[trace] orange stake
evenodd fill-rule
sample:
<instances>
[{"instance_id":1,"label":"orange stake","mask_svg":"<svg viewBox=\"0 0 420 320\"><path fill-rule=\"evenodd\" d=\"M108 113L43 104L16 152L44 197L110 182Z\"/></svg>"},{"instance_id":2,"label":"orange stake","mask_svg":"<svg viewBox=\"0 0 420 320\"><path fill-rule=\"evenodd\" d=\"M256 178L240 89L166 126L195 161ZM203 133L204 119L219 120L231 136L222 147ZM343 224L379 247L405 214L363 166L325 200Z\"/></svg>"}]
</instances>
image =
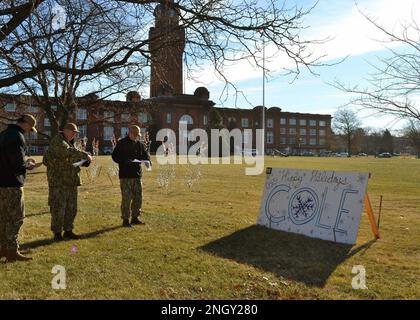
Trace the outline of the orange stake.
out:
<instances>
[{"instance_id":1,"label":"orange stake","mask_svg":"<svg viewBox=\"0 0 420 320\"><path fill-rule=\"evenodd\" d=\"M365 206L368 216L372 231L376 238L377 239L379 239L380 238L379 231L376 224L372 208L370 200L368 195L366 192L365 199Z\"/></svg>"}]
</instances>

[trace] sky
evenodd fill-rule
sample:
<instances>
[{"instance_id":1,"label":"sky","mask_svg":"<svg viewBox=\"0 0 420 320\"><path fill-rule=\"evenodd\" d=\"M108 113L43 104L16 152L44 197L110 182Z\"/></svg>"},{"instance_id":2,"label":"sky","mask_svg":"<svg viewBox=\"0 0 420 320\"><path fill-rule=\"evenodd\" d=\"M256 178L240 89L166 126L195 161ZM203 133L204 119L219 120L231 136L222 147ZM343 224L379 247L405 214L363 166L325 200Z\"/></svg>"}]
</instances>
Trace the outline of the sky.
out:
<instances>
[{"instance_id":1,"label":"sky","mask_svg":"<svg viewBox=\"0 0 420 320\"><path fill-rule=\"evenodd\" d=\"M359 9L376 20L382 25L398 32L403 22L414 20L420 22L420 0L357 0L357 6L355 0L319 0L317 5L303 23L310 27L303 32L302 37L319 39L332 38L326 43L313 49L316 55L327 55L322 62L332 64L348 57L344 61L336 65L314 69L318 75L314 75L304 70L296 80L292 81L291 77L280 76L281 67L286 63L281 57L266 59L266 67L271 71L266 83L265 96L265 103L267 107L275 106L280 107L283 111L309 113L332 114L341 106L347 103L350 98L349 94L343 92L333 87L331 83L338 80L352 86L367 84L368 73L373 71L372 64L377 64L378 58L389 56L389 52L384 43L377 40L384 40L384 35L371 25L361 14ZM229 107L251 108L257 105L263 105L262 70L253 66L246 62L241 62L227 70L227 76L247 98L239 96L236 101L233 92L226 98L219 95L223 91L224 83L218 79L210 67L200 75L200 82L188 78L185 82L185 93L193 93L198 86L206 86L210 92L210 97L218 106ZM364 111L358 113L364 127L387 128L395 132L402 128L405 123L388 116L384 117L375 116L368 112ZM305 7L309 7L315 2L311 0L290 0L286 2L292 5L296 3ZM274 47L266 46L266 57L276 55ZM396 50L404 49L397 46L391 46Z\"/></svg>"}]
</instances>

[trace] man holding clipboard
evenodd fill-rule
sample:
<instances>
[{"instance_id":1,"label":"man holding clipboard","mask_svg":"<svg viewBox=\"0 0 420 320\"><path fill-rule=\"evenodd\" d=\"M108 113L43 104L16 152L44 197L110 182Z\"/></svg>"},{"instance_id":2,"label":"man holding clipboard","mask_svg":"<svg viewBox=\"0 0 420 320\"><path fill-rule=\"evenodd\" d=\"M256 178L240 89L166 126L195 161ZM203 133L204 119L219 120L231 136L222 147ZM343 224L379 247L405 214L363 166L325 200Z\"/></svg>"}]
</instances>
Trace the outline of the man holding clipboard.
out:
<instances>
[{"instance_id":1,"label":"man holding clipboard","mask_svg":"<svg viewBox=\"0 0 420 320\"><path fill-rule=\"evenodd\" d=\"M54 234L54 240L59 241L66 239L78 239L81 237L73 233L74 223L77 213L77 204L78 188L81 184L80 177L80 166L88 166L92 160L92 156L85 152L77 150L74 145L74 140L78 132L77 126L73 123L69 123L64 126L63 131L56 135L51 141L49 147L44 155L43 162L47 169L49 192L48 202L50 207L51 217L51 229ZM78 166L73 164L80 161ZM81 160L84 160L83 164Z\"/></svg>"},{"instance_id":2,"label":"man holding clipboard","mask_svg":"<svg viewBox=\"0 0 420 320\"><path fill-rule=\"evenodd\" d=\"M140 140L141 136L140 127L133 125L129 129L128 136L118 141L118 142L112 154L112 158L114 162L118 163L119 167L119 175L122 198L121 205L121 211L124 227L130 227L133 225L145 224L138 219L141 213L142 201L142 172L141 163L144 163L149 171L151 168L150 156L145 146Z\"/></svg>"}]
</instances>

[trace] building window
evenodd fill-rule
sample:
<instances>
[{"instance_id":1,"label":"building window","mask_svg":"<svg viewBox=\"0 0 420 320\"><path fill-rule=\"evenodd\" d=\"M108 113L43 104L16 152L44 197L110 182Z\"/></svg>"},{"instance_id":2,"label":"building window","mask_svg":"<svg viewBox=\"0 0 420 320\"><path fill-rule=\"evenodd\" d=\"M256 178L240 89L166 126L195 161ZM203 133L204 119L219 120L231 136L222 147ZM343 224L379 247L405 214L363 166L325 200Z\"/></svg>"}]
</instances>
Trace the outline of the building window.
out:
<instances>
[{"instance_id":1,"label":"building window","mask_svg":"<svg viewBox=\"0 0 420 320\"><path fill-rule=\"evenodd\" d=\"M129 127L121 127L121 132L120 130L121 135L119 136L122 138L126 138L124 137L128 136L129 129L127 128Z\"/></svg>"},{"instance_id":2,"label":"building window","mask_svg":"<svg viewBox=\"0 0 420 320\"><path fill-rule=\"evenodd\" d=\"M267 128L273 128L274 125L273 120L274 119L267 119Z\"/></svg>"},{"instance_id":3,"label":"building window","mask_svg":"<svg viewBox=\"0 0 420 320\"><path fill-rule=\"evenodd\" d=\"M16 105L12 103L9 103L5 105L5 111L8 112L15 112L16 110Z\"/></svg>"},{"instance_id":4,"label":"building window","mask_svg":"<svg viewBox=\"0 0 420 320\"><path fill-rule=\"evenodd\" d=\"M167 113L166 116L166 123L168 124L172 123L172 114L171 113Z\"/></svg>"},{"instance_id":5,"label":"building window","mask_svg":"<svg viewBox=\"0 0 420 320\"><path fill-rule=\"evenodd\" d=\"M129 122L131 117L129 113L122 113L121 116L121 121L125 122Z\"/></svg>"},{"instance_id":6,"label":"building window","mask_svg":"<svg viewBox=\"0 0 420 320\"><path fill-rule=\"evenodd\" d=\"M193 119L190 115L186 114L182 116L179 121L180 123L182 122L187 124L188 125L192 125L193 123Z\"/></svg>"},{"instance_id":7,"label":"building window","mask_svg":"<svg viewBox=\"0 0 420 320\"><path fill-rule=\"evenodd\" d=\"M208 124L208 119L207 115L203 115L203 124L206 125Z\"/></svg>"},{"instance_id":8,"label":"building window","mask_svg":"<svg viewBox=\"0 0 420 320\"><path fill-rule=\"evenodd\" d=\"M87 120L87 110L85 109L78 109L76 112L76 119L79 120Z\"/></svg>"},{"instance_id":9,"label":"building window","mask_svg":"<svg viewBox=\"0 0 420 320\"><path fill-rule=\"evenodd\" d=\"M292 125L296 125L296 119L294 118L290 118L289 120L289 124Z\"/></svg>"},{"instance_id":10,"label":"building window","mask_svg":"<svg viewBox=\"0 0 420 320\"><path fill-rule=\"evenodd\" d=\"M310 120L309 123L310 126L316 126L316 120Z\"/></svg>"},{"instance_id":11,"label":"building window","mask_svg":"<svg viewBox=\"0 0 420 320\"><path fill-rule=\"evenodd\" d=\"M324 138L320 138L322 139L319 139L319 143L321 146L325 146L326 142L326 140Z\"/></svg>"},{"instance_id":12,"label":"building window","mask_svg":"<svg viewBox=\"0 0 420 320\"><path fill-rule=\"evenodd\" d=\"M280 134L286 134L286 128L280 128Z\"/></svg>"},{"instance_id":13,"label":"building window","mask_svg":"<svg viewBox=\"0 0 420 320\"><path fill-rule=\"evenodd\" d=\"M44 127L50 127L51 126L49 118L45 117L47 118L44 118Z\"/></svg>"},{"instance_id":14,"label":"building window","mask_svg":"<svg viewBox=\"0 0 420 320\"><path fill-rule=\"evenodd\" d=\"M274 142L274 133L272 131L268 131L266 137L266 143L271 144L275 143Z\"/></svg>"},{"instance_id":15,"label":"building window","mask_svg":"<svg viewBox=\"0 0 420 320\"><path fill-rule=\"evenodd\" d=\"M37 109L39 108L31 105L29 105L27 110L28 110L29 113L38 113L39 110Z\"/></svg>"},{"instance_id":16,"label":"building window","mask_svg":"<svg viewBox=\"0 0 420 320\"><path fill-rule=\"evenodd\" d=\"M294 145L296 144L296 138L295 137L291 137L290 139L289 137L289 144Z\"/></svg>"},{"instance_id":17,"label":"building window","mask_svg":"<svg viewBox=\"0 0 420 320\"><path fill-rule=\"evenodd\" d=\"M300 131L300 135L304 135L303 136L307 134L306 129L305 128L301 128Z\"/></svg>"},{"instance_id":18,"label":"building window","mask_svg":"<svg viewBox=\"0 0 420 320\"><path fill-rule=\"evenodd\" d=\"M316 138L311 138L310 141L310 145L316 145Z\"/></svg>"},{"instance_id":19,"label":"building window","mask_svg":"<svg viewBox=\"0 0 420 320\"><path fill-rule=\"evenodd\" d=\"M317 130L315 129L310 129L310 135L312 136L316 136L317 134Z\"/></svg>"},{"instance_id":20,"label":"building window","mask_svg":"<svg viewBox=\"0 0 420 320\"><path fill-rule=\"evenodd\" d=\"M138 121L141 123L147 123L148 121L148 114L143 112L140 112L138 116Z\"/></svg>"},{"instance_id":21,"label":"building window","mask_svg":"<svg viewBox=\"0 0 420 320\"><path fill-rule=\"evenodd\" d=\"M301 145L306 145L307 143L307 139L305 138L300 138L300 141Z\"/></svg>"},{"instance_id":22,"label":"building window","mask_svg":"<svg viewBox=\"0 0 420 320\"><path fill-rule=\"evenodd\" d=\"M306 119L300 119L299 122L300 125L302 126L306 126Z\"/></svg>"},{"instance_id":23,"label":"building window","mask_svg":"<svg viewBox=\"0 0 420 320\"><path fill-rule=\"evenodd\" d=\"M286 144L286 138L283 136L281 136L280 139L280 144Z\"/></svg>"},{"instance_id":24,"label":"building window","mask_svg":"<svg viewBox=\"0 0 420 320\"><path fill-rule=\"evenodd\" d=\"M296 128L289 128L289 134L292 135L296 135Z\"/></svg>"},{"instance_id":25,"label":"building window","mask_svg":"<svg viewBox=\"0 0 420 320\"><path fill-rule=\"evenodd\" d=\"M286 123L286 118L280 118L280 125L285 125Z\"/></svg>"},{"instance_id":26,"label":"building window","mask_svg":"<svg viewBox=\"0 0 420 320\"><path fill-rule=\"evenodd\" d=\"M114 120L114 112L110 111L104 111L104 120L107 121L113 122Z\"/></svg>"},{"instance_id":27,"label":"building window","mask_svg":"<svg viewBox=\"0 0 420 320\"><path fill-rule=\"evenodd\" d=\"M325 136L326 134L326 133L325 129L320 129L319 132L320 137L321 136Z\"/></svg>"},{"instance_id":28,"label":"building window","mask_svg":"<svg viewBox=\"0 0 420 320\"><path fill-rule=\"evenodd\" d=\"M114 128L112 127L104 127L104 141L111 141L114 135Z\"/></svg>"},{"instance_id":29,"label":"building window","mask_svg":"<svg viewBox=\"0 0 420 320\"><path fill-rule=\"evenodd\" d=\"M322 120L319 121L319 126L321 127L325 127L326 125L326 121Z\"/></svg>"},{"instance_id":30,"label":"building window","mask_svg":"<svg viewBox=\"0 0 420 320\"><path fill-rule=\"evenodd\" d=\"M82 138L87 137L87 127L86 125L82 125L78 127L79 131L80 131L79 136L80 137Z\"/></svg>"},{"instance_id":31,"label":"building window","mask_svg":"<svg viewBox=\"0 0 420 320\"><path fill-rule=\"evenodd\" d=\"M242 117L241 122L242 127L247 128L249 124L248 122L248 118L243 118Z\"/></svg>"}]
</instances>

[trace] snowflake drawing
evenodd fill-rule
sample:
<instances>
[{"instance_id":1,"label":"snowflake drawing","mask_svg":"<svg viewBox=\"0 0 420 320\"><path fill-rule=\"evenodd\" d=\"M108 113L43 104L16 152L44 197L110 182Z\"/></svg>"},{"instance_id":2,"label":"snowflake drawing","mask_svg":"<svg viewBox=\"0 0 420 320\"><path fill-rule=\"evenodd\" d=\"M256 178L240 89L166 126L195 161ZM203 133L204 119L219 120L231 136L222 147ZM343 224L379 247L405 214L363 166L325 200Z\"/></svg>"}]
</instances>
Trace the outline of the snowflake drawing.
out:
<instances>
[{"instance_id":1,"label":"snowflake drawing","mask_svg":"<svg viewBox=\"0 0 420 320\"><path fill-rule=\"evenodd\" d=\"M299 219L300 218L307 218L310 213L312 213L314 206L314 198L310 197L303 198L302 195L298 194L294 203L292 206L293 211L292 212L295 218Z\"/></svg>"},{"instance_id":2,"label":"snowflake drawing","mask_svg":"<svg viewBox=\"0 0 420 320\"><path fill-rule=\"evenodd\" d=\"M289 215L291 220L296 224L304 224L310 221L315 215L317 210L318 204L318 199L316 193L312 190L308 188L304 188L296 191L292 197L290 202L289 209Z\"/></svg>"}]
</instances>

